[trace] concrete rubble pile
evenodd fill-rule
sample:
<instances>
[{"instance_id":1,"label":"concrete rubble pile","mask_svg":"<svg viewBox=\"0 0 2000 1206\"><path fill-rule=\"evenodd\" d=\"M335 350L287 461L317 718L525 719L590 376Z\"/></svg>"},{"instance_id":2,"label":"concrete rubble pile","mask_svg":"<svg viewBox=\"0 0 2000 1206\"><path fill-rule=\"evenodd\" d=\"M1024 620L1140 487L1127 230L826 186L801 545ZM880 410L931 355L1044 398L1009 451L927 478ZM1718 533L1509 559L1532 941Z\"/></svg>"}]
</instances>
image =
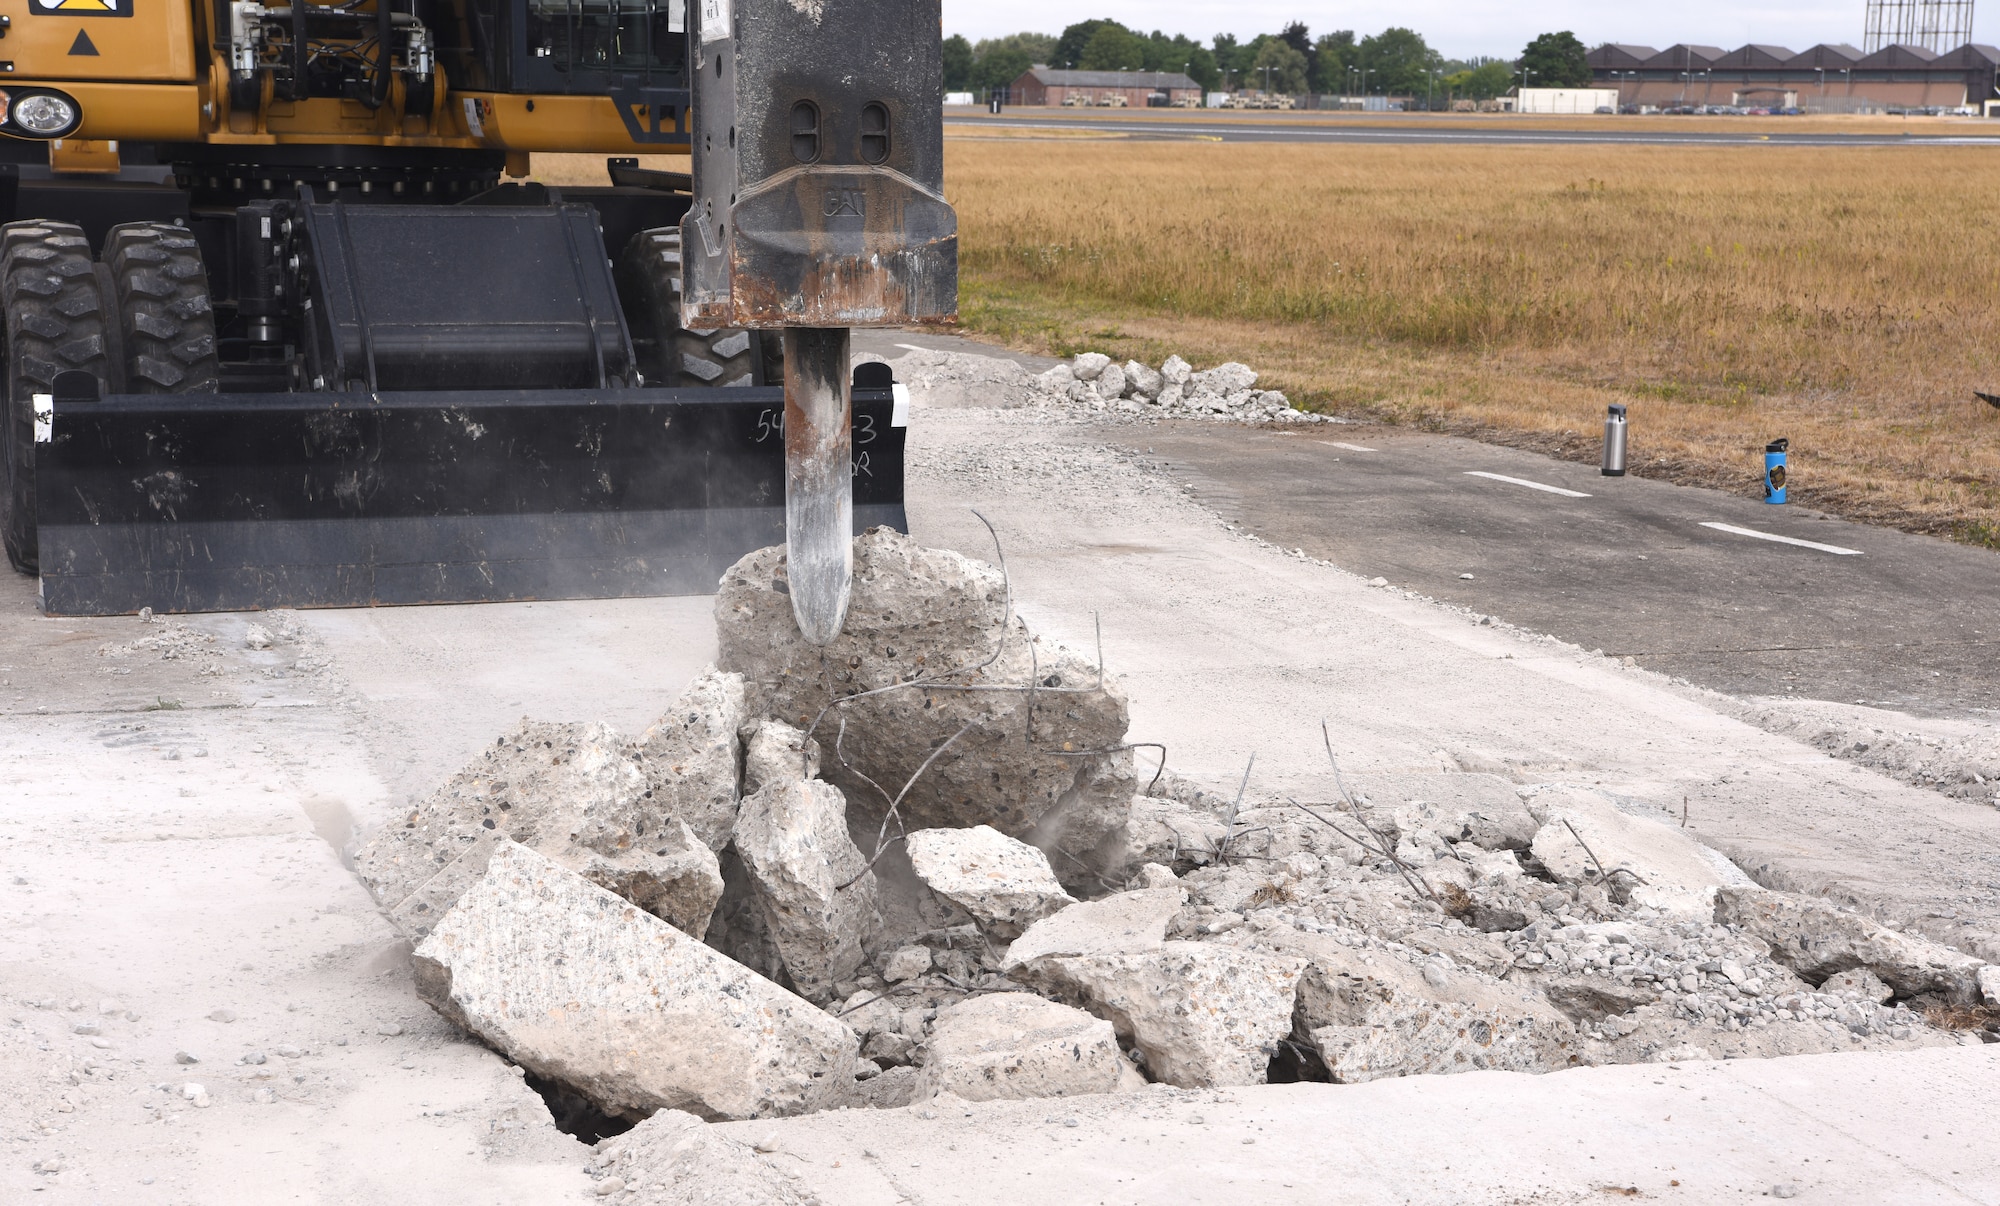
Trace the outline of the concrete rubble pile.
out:
<instances>
[{"instance_id":1,"label":"concrete rubble pile","mask_svg":"<svg viewBox=\"0 0 2000 1206\"><path fill-rule=\"evenodd\" d=\"M752 553L727 572L715 604L722 656L637 740L600 726L523 723L360 852L361 877L415 946L419 993L437 1010L536 1075L579 1093L607 1115L647 1121L601 1148L592 1171L624 1201L700 1201L675 1188L693 1169L737 1168L766 1201L795 1190L753 1152L702 1125L841 1107L1123 1092L1154 1082L1195 1089L1313 1078L1341 1083L1481 1069L1544 1072L1580 1065L1925 1046L1972 1041L1951 1019L2000 1007L2000 968L1820 901L1762 889L1667 818L1637 814L1599 791L1467 773L1356 777L1313 801L1238 799L1164 773L1145 790L1134 775L1124 698L1096 661L1037 638L1011 611L1007 582L994 568L878 528L856 539L853 601L845 633L824 651L804 645L791 618L782 549Z\"/></svg>"},{"instance_id":2,"label":"concrete rubble pile","mask_svg":"<svg viewBox=\"0 0 2000 1206\"><path fill-rule=\"evenodd\" d=\"M919 404L946 409L974 407L1076 410L1113 415L1196 418L1253 423L1313 423L1330 421L1328 417L1295 409L1281 391L1255 389L1259 373L1235 361L1199 371L1175 354L1156 369L1136 361L1117 363L1101 353L1083 353L1038 375L1009 359L966 353L915 350L897 360L897 371Z\"/></svg>"},{"instance_id":3,"label":"concrete rubble pile","mask_svg":"<svg viewBox=\"0 0 2000 1206\"><path fill-rule=\"evenodd\" d=\"M1231 361L1199 372L1178 355L1170 355L1157 370L1134 360L1119 364L1104 354L1086 352L1041 374L1036 380L1045 393L1091 409L1110 409L1134 413L1160 413L1251 422L1319 422L1325 417L1294 409L1282 392L1254 388L1260 374L1245 365Z\"/></svg>"}]
</instances>

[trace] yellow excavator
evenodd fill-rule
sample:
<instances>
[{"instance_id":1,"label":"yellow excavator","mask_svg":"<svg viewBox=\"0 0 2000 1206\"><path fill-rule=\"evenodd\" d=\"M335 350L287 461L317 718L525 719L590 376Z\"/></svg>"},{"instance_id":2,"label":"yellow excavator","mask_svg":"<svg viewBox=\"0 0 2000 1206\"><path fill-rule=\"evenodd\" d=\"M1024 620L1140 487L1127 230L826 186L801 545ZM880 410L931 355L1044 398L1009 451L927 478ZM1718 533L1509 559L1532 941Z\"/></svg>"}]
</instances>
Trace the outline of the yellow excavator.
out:
<instances>
[{"instance_id":1,"label":"yellow excavator","mask_svg":"<svg viewBox=\"0 0 2000 1206\"><path fill-rule=\"evenodd\" d=\"M849 366L849 328L949 322L956 310L956 221L942 194L940 0L0 0L0 303L5 322L4 539L11 564L39 577L41 607L54 615L703 593L741 553L785 539L794 609L808 638L830 641L845 617L850 534L874 523L902 527L903 407L883 365ZM535 152L604 154L610 184L570 189L525 181ZM690 154L690 172L640 167L640 156Z\"/></svg>"}]
</instances>

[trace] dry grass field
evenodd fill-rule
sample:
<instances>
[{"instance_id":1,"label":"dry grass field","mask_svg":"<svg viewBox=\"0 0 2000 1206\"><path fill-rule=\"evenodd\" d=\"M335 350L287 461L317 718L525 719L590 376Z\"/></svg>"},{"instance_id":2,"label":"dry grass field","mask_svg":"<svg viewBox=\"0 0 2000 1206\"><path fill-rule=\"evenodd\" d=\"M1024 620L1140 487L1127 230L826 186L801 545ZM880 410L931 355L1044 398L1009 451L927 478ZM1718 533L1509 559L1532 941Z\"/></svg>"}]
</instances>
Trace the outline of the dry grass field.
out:
<instances>
[{"instance_id":1,"label":"dry grass field","mask_svg":"<svg viewBox=\"0 0 2000 1206\"><path fill-rule=\"evenodd\" d=\"M1635 472L1754 493L1766 440L1792 440L1794 499L1835 513L2000 548L2000 411L1973 399L1974 388L2000 392L2000 158L1980 147L1455 147L979 140L948 142L948 191L961 216L962 322L970 332L1052 354L1094 349L1153 361L1177 351L1202 366L1239 358L1309 407L1453 431L1594 460L1606 403L1630 406Z\"/></svg>"},{"instance_id":2,"label":"dry grass field","mask_svg":"<svg viewBox=\"0 0 2000 1206\"><path fill-rule=\"evenodd\" d=\"M962 322L968 332L1038 352L1101 350L1153 361L1177 351L1203 367L1230 358L1252 363L1302 405L1595 459L1605 404L1630 406L1634 472L1755 494L1765 441L1791 439L1794 499L1829 512L2000 548L2000 410L1975 401L1971 391L2000 389L2000 159L1986 148L1373 146L952 138L947 143L948 191L961 216ZM536 155L535 176L551 183L604 183L603 157ZM650 163L685 170L685 158Z\"/></svg>"},{"instance_id":3,"label":"dry grass field","mask_svg":"<svg viewBox=\"0 0 2000 1206\"><path fill-rule=\"evenodd\" d=\"M1753 116L1635 115L1546 115L1431 113L1368 113L1355 111L1090 108L1044 108L1019 106L1006 109L1006 122L1035 121L1051 128L1110 119L1175 125L1282 124L1308 127L1366 129L1400 132L1416 129L1630 132L1714 135L1857 134L1926 137L1992 133L1984 118L1953 116L1856 115ZM991 122L983 106L952 106L945 109L948 136L961 136ZM1690 104L1703 102L1699 92L1689 96ZM1728 96L1710 95L1709 100L1721 104Z\"/></svg>"}]
</instances>

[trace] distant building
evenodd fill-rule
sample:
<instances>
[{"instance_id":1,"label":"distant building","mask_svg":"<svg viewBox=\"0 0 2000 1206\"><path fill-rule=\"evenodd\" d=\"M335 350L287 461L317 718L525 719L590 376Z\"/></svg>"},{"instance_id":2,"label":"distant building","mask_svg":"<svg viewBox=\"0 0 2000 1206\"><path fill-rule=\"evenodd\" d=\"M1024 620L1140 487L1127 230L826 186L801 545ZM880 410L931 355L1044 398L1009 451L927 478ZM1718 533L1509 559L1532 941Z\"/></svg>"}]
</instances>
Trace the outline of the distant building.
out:
<instances>
[{"instance_id":1,"label":"distant building","mask_svg":"<svg viewBox=\"0 0 2000 1206\"><path fill-rule=\"evenodd\" d=\"M1822 44L1798 53L1781 46L1750 44L1729 52L1717 47L1683 44L1663 49L1627 44L1605 44L1588 55L1596 86L1617 89L1621 105L1668 107L1684 105L1795 106L1811 111L1855 111L1863 109L1980 107L1988 99L2000 98L2000 49L1971 43L1941 54L1917 46L1890 45L1869 55L1846 44Z\"/></svg>"},{"instance_id":2,"label":"distant building","mask_svg":"<svg viewBox=\"0 0 2000 1206\"><path fill-rule=\"evenodd\" d=\"M1185 74L1164 72L1060 70L1037 65L1022 74L1011 87L1010 98L1013 104L1032 106L1076 106L1097 107L1200 106L1203 98L1202 87Z\"/></svg>"},{"instance_id":3,"label":"distant building","mask_svg":"<svg viewBox=\"0 0 2000 1206\"><path fill-rule=\"evenodd\" d=\"M1602 109L1616 109L1620 102L1617 89L1608 88L1520 88L1515 95L1512 111L1527 114L1593 114Z\"/></svg>"}]
</instances>

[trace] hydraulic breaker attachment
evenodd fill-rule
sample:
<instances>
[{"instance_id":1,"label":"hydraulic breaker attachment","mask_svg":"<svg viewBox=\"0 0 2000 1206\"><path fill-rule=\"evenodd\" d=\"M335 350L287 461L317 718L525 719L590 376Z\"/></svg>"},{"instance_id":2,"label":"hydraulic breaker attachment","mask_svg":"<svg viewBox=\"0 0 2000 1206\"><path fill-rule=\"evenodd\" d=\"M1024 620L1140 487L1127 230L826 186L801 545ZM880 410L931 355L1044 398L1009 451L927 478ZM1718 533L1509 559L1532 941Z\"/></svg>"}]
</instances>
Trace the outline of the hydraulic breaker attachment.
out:
<instances>
[{"instance_id":1,"label":"hydraulic breaker attachment","mask_svg":"<svg viewBox=\"0 0 2000 1206\"><path fill-rule=\"evenodd\" d=\"M683 220L683 325L785 330L786 535L790 597L802 635L818 645L832 641L844 623L851 581L851 401L848 390L849 328L947 323L956 313L956 217L942 195L941 0L695 0L689 41L696 127L693 136L694 203Z\"/></svg>"}]
</instances>

